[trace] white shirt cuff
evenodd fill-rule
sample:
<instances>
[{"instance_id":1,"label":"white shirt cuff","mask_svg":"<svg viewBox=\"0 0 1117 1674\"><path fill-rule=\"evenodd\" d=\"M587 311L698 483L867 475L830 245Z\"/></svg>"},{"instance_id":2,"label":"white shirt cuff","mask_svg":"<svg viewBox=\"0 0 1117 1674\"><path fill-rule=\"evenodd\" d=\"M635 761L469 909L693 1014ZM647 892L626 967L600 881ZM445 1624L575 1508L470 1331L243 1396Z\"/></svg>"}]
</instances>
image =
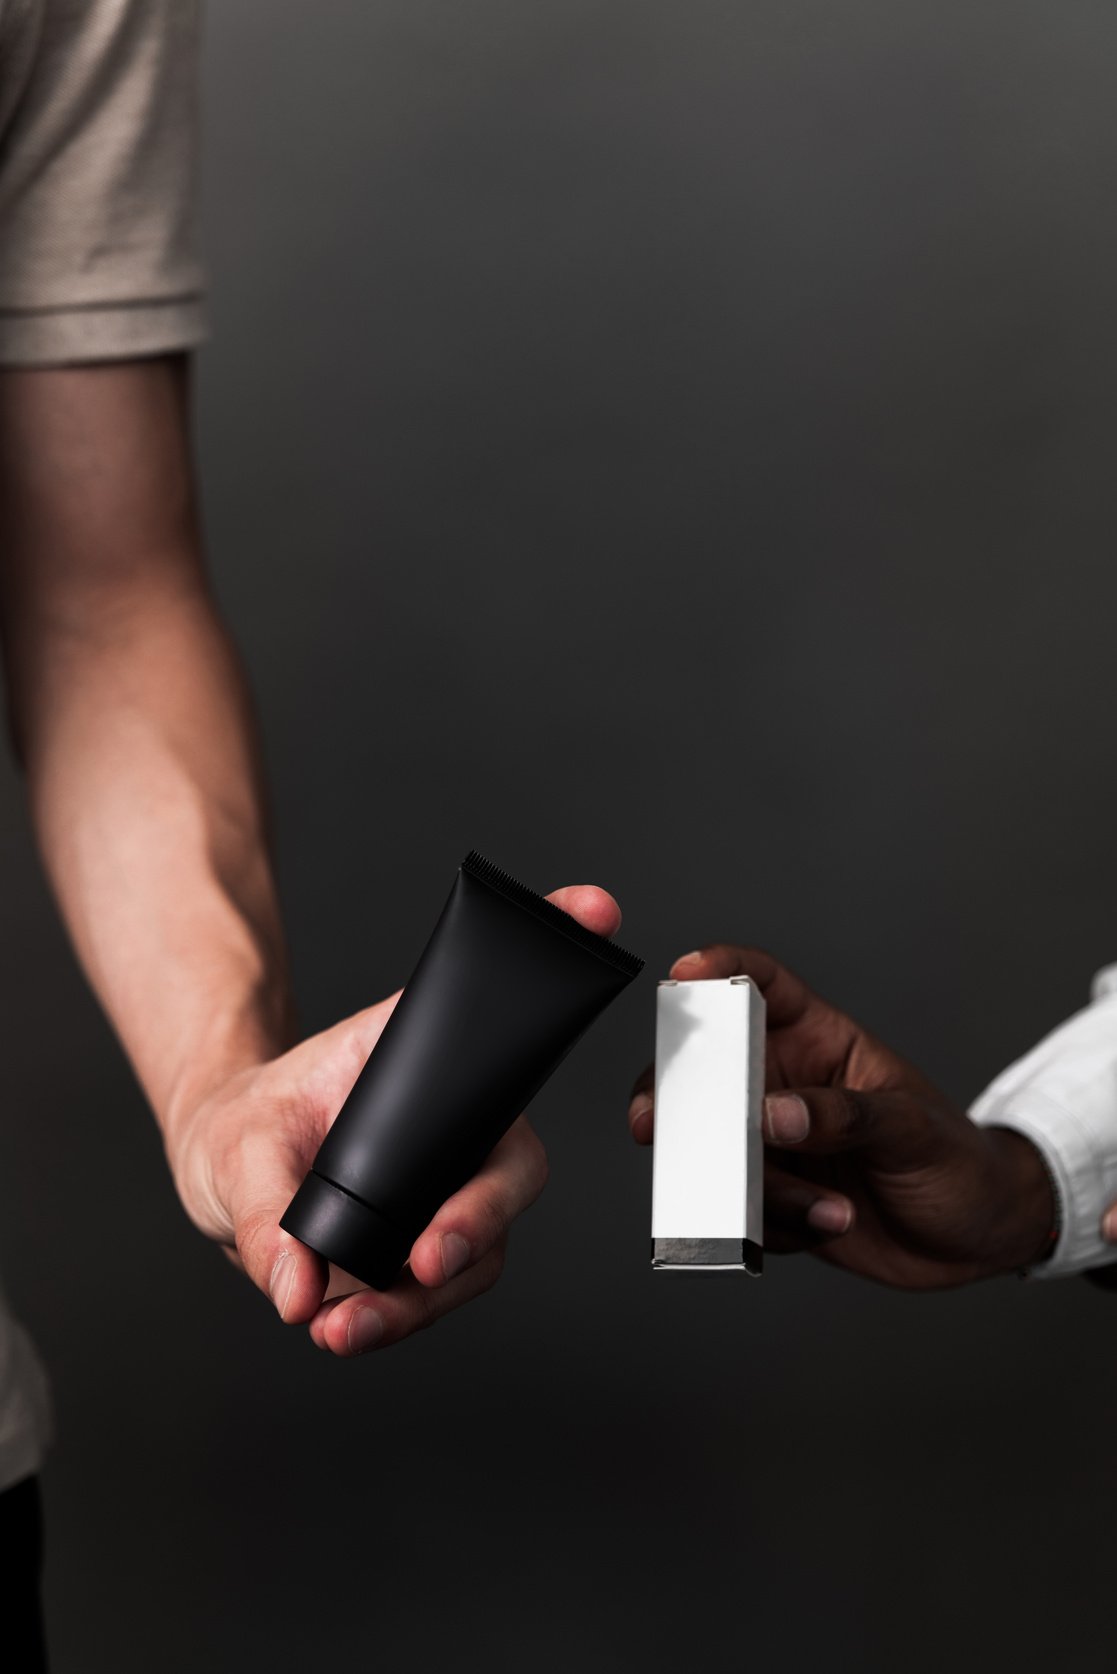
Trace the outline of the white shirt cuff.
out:
<instances>
[{"instance_id":1,"label":"white shirt cuff","mask_svg":"<svg viewBox=\"0 0 1117 1674\"><path fill-rule=\"evenodd\" d=\"M970 1113L976 1123L1014 1128L1036 1145L1050 1170L1059 1200L1060 1235L1050 1258L1030 1269L1030 1276L1057 1278L1117 1261L1117 1248L1102 1239L1101 1222L1106 1209L1117 1200L1117 984L1113 967L1094 981L1095 1003L1060 1027L1024 1058L1001 1074L976 1102Z\"/></svg>"}]
</instances>

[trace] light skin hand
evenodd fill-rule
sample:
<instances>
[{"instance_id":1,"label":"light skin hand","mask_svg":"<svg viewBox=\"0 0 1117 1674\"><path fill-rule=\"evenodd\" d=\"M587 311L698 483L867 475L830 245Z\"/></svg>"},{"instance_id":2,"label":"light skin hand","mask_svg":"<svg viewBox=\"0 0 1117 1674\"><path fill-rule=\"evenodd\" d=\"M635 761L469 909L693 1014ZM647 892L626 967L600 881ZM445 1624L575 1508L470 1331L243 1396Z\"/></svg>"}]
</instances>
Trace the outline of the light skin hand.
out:
<instances>
[{"instance_id":1,"label":"light skin hand","mask_svg":"<svg viewBox=\"0 0 1117 1674\"><path fill-rule=\"evenodd\" d=\"M500 1272L508 1224L539 1195L547 1172L542 1148L526 1122L518 1120L476 1176L440 1210L411 1253L410 1272L376 1300L278 1229L278 1222L388 1018L394 1000L384 1001L294 1048L284 940L271 863L259 741L242 669L214 604L203 561L189 435L189 371L181 356L91 367L0 372L0 625L12 737L24 769L40 852L78 956L152 1106L183 1203L198 1228L223 1245L290 1322L309 1323L314 1341L340 1355L399 1340L489 1287ZM590 887L562 890L551 899L596 932L612 934L621 916L610 896Z\"/></svg>"},{"instance_id":2,"label":"light skin hand","mask_svg":"<svg viewBox=\"0 0 1117 1674\"><path fill-rule=\"evenodd\" d=\"M374 1291L332 1268L278 1224L392 1012L398 994L313 1037L269 1063L239 1073L213 1093L171 1114L166 1126L169 1158L181 1199L199 1230L222 1244L289 1324L307 1324L316 1345L344 1358L394 1344L489 1289L501 1273L510 1223L537 1199L546 1181L547 1165L542 1143L521 1116L492 1152L480 1171L444 1204L412 1247L408 1269L388 1292ZM620 911L608 893L589 885L555 891L548 899L598 934L613 935L620 926Z\"/></svg>"},{"instance_id":3,"label":"light skin hand","mask_svg":"<svg viewBox=\"0 0 1117 1674\"><path fill-rule=\"evenodd\" d=\"M911 1065L814 992L761 950L717 944L678 959L669 974L678 981L750 975L765 995L768 1026L765 1111L765 1246L779 1253L809 1249L833 1265L889 1285L916 1290L946 1288L1021 1269L1048 1254L1055 1211L1049 1179L1035 1148L1011 1130L979 1127ZM636 1142L651 1143L654 1129L653 1069L637 1081L628 1113Z\"/></svg>"}]
</instances>

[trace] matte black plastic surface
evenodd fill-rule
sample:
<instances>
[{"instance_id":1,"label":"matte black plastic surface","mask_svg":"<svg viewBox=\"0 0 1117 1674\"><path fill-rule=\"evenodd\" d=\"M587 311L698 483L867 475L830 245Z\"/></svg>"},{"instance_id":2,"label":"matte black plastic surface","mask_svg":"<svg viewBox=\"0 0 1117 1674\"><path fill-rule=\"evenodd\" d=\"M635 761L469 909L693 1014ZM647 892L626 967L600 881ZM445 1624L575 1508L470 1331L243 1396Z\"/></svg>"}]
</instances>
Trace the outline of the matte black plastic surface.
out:
<instances>
[{"instance_id":1,"label":"matte black plastic surface","mask_svg":"<svg viewBox=\"0 0 1117 1674\"><path fill-rule=\"evenodd\" d=\"M284 1228L357 1277L380 1288L397 1275L414 1240L444 1201L467 1181L585 1030L641 968L641 962L592 933L473 855L461 868L445 909L390 1020L282 1222Z\"/></svg>"},{"instance_id":2,"label":"matte black plastic surface","mask_svg":"<svg viewBox=\"0 0 1117 1674\"><path fill-rule=\"evenodd\" d=\"M337 1266L378 1289L390 1287L406 1260L413 1240L397 1230L390 1222L344 1189L310 1171L282 1219L285 1228Z\"/></svg>"}]
</instances>

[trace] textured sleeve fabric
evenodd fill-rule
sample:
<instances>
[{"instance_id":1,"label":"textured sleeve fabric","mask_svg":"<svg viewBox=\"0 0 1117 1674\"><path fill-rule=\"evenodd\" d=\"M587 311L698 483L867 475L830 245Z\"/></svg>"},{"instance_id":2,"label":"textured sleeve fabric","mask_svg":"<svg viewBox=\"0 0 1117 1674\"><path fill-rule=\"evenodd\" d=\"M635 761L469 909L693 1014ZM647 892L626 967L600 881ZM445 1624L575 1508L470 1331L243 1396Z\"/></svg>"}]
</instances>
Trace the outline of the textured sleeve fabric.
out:
<instances>
[{"instance_id":1,"label":"textured sleeve fabric","mask_svg":"<svg viewBox=\"0 0 1117 1674\"><path fill-rule=\"evenodd\" d=\"M204 338L203 281L196 234L200 0L8 0L0 16L0 365L50 365L135 357L193 347Z\"/></svg>"},{"instance_id":2,"label":"textured sleeve fabric","mask_svg":"<svg viewBox=\"0 0 1117 1674\"><path fill-rule=\"evenodd\" d=\"M976 1122L1016 1129L1035 1144L1047 1162L1060 1198L1061 1232L1051 1258L1032 1270L1034 1276L1059 1277L1117 1261L1117 1248L1103 1241L1100 1228L1105 1209L1117 1200L1117 968L1109 967L1095 979L1092 1004L1051 1033L1023 1058L1004 1071L979 1098L970 1113Z\"/></svg>"}]
</instances>

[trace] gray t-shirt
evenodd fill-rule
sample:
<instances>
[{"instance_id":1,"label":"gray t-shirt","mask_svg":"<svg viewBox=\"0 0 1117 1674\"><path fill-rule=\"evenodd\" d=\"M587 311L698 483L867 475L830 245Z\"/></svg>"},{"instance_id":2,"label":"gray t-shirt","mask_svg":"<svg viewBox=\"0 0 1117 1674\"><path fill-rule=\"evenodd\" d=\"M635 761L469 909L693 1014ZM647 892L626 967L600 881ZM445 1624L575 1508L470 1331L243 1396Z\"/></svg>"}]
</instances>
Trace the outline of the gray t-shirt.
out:
<instances>
[{"instance_id":1,"label":"gray t-shirt","mask_svg":"<svg viewBox=\"0 0 1117 1674\"><path fill-rule=\"evenodd\" d=\"M197 100L200 0L0 0L0 367L46 366L125 359L192 348L205 336L203 280L196 235ZM38 1469L49 1424L45 1381L26 1335L13 1320L0 1294L0 1491Z\"/></svg>"},{"instance_id":2,"label":"gray t-shirt","mask_svg":"<svg viewBox=\"0 0 1117 1674\"><path fill-rule=\"evenodd\" d=\"M200 0L0 0L0 365L39 365L126 358L191 347L204 337L201 266L196 233L197 79L200 25Z\"/></svg>"}]
</instances>

